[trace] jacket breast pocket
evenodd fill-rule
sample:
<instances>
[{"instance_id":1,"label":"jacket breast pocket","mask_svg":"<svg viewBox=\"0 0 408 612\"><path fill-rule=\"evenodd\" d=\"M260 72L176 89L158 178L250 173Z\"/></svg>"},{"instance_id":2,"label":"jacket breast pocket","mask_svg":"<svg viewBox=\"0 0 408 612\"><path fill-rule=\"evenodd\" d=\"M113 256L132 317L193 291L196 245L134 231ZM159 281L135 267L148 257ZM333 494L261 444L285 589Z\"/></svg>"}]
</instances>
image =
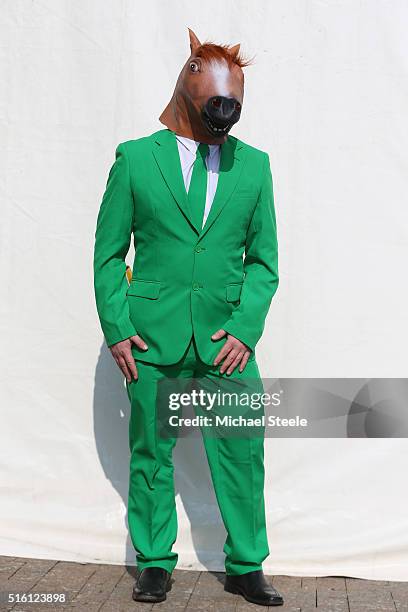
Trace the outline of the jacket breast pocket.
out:
<instances>
[{"instance_id":1,"label":"jacket breast pocket","mask_svg":"<svg viewBox=\"0 0 408 612\"><path fill-rule=\"evenodd\" d=\"M155 300L153 299L158 299L160 291L161 286L161 282L157 281L137 279L132 279L132 280L127 290L127 296L132 296L145 298Z\"/></svg>"},{"instance_id":2,"label":"jacket breast pocket","mask_svg":"<svg viewBox=\"0 0 408 612\"><path fill-rule=\"evenodd\" d=\"M226 301L229 302L239 302L243 283L242 282L240 283L231 283L226 286Z\"/></svg>"}]
</instances>

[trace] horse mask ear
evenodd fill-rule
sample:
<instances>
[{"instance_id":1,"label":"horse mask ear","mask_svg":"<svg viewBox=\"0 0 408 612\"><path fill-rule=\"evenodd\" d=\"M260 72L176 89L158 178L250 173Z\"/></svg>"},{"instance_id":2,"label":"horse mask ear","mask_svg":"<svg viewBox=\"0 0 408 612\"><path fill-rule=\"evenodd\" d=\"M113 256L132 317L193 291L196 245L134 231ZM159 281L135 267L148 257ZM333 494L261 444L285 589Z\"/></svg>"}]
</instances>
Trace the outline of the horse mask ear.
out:
<instances>
[{"instance_id":1,"label":"horse mask ear","mask_svg":"<svg viewBox=\"0 0 408 612\"><path fill-rule=\"evenodd\" d=\"M240 48L240 44L236 44L228 49L228 51L230 54L230 55L234 57L238 55Z\"/></svg>"},{"instance_id":2,"label":"horse mask ear","mask_svg":"<svg viewBox=\"0 0 408 612\"><path fill-rule=\"evenodd\" d=\"M201 46L201 43L195 33L189 28L188 29L189 33L190 45L190 49L192 54L194 54L197 49L197 48Z\"/></svg>"}]
</instances>

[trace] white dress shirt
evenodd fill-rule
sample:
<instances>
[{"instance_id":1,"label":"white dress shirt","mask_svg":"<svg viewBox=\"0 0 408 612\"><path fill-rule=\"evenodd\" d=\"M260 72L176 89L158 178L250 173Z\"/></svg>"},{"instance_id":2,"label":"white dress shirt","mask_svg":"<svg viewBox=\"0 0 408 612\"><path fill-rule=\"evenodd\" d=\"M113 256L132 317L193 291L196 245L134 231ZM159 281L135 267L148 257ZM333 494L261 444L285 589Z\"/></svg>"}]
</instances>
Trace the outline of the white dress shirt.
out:
<instances>
[{"instance_id":1,"label":"white dress shirt","mask_svg":"<svg viewBox=\"0 0 408 612\"><path fill-rule=\"evenodd\" d=\"M206 200L202 226L204 226L212 205L216 190L218 181L220 154L220 145L210 145L208 153L206 157L207 175L207 185ZM200 143L189 138L176 135L177 143L184 182L187 193L188 192L192 174L194 162L195 162L197 149Z\"/></svg>"}]
</instances>

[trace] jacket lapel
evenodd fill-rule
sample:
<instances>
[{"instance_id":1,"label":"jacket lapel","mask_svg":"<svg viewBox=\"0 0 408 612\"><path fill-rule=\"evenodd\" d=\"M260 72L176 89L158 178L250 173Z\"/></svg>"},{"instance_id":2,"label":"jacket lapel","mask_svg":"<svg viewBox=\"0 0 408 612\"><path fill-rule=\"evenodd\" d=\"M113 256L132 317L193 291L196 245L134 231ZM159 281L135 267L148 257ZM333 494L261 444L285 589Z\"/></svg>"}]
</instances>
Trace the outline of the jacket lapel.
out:
<instances>
[{"instance_id":1,"label":"jacket lapel","mask_svg":"<svg viewBox=\"0 0 408 612\"><path fill-rule=\"evenodd\" d=\"M156 132L153 146L153 153L162 175L175 200L181 211L194 228L199 234L199 229L195 226L192 214L190 208L183 178L178 149L177 142L174 132L167 129Z\"/></svg>"},{"instance_id":2,"label":"jacket lapel","mask_svg":"<svg viewBox=\"0 0 408 612\"><path fill-rule=\"evenodd\" d=\"M221 147L220 166L217 187L213 202L205 224L200 234L200 238L205 234L215 221L231 197L241 175L244 164L244 147L240 141L229 136L226 142Z\"/></svg>"},{"instance_id":3,"label":"jacket lapel","mask_svg":"<svg viewBox=\"0 0 408 612\"><path fill-rule=\"evenodd\" d=\"M182 173L176 137L171 130L166 129L156 132L153 145L153 153L162 175L181 211L200 236L200 238L205 234L214 222L232 195L241 174L244 164L244 148L241 142L236 138L228 137L226 142L221 146L220 165L217 187L211 209L203 229L196 226L189 204Z\"/></svg>"}]
</instances>

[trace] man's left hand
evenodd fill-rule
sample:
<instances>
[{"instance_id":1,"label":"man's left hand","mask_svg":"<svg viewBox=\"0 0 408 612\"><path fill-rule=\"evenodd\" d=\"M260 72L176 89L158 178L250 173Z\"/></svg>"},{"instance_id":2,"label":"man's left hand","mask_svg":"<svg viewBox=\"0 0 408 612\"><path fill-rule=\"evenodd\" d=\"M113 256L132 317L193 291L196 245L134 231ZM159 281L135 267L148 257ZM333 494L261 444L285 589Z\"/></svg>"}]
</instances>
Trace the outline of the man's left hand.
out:
<instances>
[{"instance_id":1,"label":"man's left hand","mask_svg":"<svg viewBox=\"0 0 408 612\"><path fill-rule=\"evenodd\" d=\"M252 351L242 342L222 329L221 329L214 333L211 338L214 342L226 336L227 340L214 360L214 366L216 366L223 361L220 370L221 375L225 372L229 375L239 366L239 372L243 372Z\"/></svg>"}]
</instances>

